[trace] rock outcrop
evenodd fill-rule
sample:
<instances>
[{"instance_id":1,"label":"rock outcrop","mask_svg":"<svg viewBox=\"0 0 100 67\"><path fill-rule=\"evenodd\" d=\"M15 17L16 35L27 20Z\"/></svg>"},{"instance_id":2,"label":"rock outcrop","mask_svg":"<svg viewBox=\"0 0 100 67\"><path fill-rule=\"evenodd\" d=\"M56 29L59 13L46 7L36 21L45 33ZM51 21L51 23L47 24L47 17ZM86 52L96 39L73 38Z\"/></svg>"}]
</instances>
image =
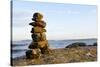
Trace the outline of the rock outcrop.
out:
<instances>
[{"instance_id":1,"label":"rock outcrop","mask_svg":"<svg viewBox=\"0 0 100 67\"><path fill-rule=\"evenodd\" d=\"M80 42L75 42L77 43L73 43L65 47L65 48L69 48L78 47L88 46L84 43Z\"/></svg>"}]
</instances>

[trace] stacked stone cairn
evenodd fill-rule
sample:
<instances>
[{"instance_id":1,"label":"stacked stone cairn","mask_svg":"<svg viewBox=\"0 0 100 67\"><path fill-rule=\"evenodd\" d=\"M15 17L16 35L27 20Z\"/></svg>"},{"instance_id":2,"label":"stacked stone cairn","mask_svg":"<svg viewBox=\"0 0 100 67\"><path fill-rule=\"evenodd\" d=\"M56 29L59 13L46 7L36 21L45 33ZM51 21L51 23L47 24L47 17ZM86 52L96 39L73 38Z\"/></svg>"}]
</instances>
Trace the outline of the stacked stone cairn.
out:
<instances>
[{"instance_id":1,"label":"stacked stone cairn","mask_svg":"<svg viewBox=\"0 0 100 67\"><path fill-rule=\"evenodd\" d=\"M31 35L32 39L32 41L28 48L30 49L26 51L26 58L29 59L33 59L38 58L42 55L40 54L45 54L49 53L48 46L48 42L46 38L45 31L46 33L46 29L44 29L46 25L46 23L41 19L43 19L43 15L39 13L34 13L33 16L32 21L34 21L28 24L32 26L31 34L32 33Z\"/></svg>"}]
</instances>

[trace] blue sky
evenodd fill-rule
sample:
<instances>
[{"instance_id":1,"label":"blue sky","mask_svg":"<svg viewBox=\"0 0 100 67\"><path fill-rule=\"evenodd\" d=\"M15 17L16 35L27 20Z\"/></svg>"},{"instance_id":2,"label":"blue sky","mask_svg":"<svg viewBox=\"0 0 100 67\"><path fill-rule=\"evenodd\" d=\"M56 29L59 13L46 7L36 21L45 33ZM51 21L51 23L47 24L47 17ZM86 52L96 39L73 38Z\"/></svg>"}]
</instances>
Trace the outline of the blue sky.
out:
<instances>
[{"instance_id":1,"label":"blue sky","mask_svg":"<svg viewBox=\"0 0 100 67\"><path fill-rule=\"evenodd\" d=\"M20 40L31 39L31 34L30 32L32 27L28 25L30 24L29 23L33 21L31 19L33 15L33 13L38 12L42 13L44 16L43 20L47 23L46 29L47 31L46 33L48 41L49 40L53 39L55 40L72 39L76 39L93 38L97 38L97 6L93 5L82 5L76 4L60 3L50 3L42 2L26 1L14 0L13 3L13 27L12 25L13 33L12 31L13 36L13 40Z\"/></svg>"}]
</instances>

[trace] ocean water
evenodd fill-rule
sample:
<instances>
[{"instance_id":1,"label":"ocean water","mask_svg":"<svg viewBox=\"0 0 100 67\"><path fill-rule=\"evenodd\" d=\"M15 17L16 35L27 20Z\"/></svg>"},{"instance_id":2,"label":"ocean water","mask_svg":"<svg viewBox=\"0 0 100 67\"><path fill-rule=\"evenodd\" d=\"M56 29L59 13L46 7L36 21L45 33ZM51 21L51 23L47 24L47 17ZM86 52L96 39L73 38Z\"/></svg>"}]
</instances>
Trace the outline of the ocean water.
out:
<instances>
[{"instance_id":1,"label":"ocean water","mask_svg":"<svg viewBox=\"0 0 100 67\"><path fill-rule=\"evenodd\" d=\"M49 46L49 48L55 49L60 48L64 48L69 45L73 43L78 42L86 43L88 45L93 45L93 43L97 42L97 39L79 39L75 40L48 40ZM11 51L12 49L11 57L14 58L19 57L25 55L26 50L27 50L29 45L31 42L31 40L24 40L20 41L12 41L12 46Z\"/></svg>"}]
</instances>

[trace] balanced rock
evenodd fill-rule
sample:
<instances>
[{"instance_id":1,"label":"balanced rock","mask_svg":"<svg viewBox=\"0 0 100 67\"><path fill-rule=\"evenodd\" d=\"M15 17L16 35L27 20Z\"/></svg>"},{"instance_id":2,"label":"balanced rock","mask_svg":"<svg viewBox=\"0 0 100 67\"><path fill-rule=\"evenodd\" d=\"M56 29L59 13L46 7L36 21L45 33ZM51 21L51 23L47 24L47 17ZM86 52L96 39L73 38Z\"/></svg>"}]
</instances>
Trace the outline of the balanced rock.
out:
<instances>
[{"instance_id":1,"label":"balanced rock","mask_svg":"<svg viewBox=\"0 0 100 67\"><path fill-rule=\"evenodd\" d=\"M30 49L34 49L39 48L38 44L39 43L35 42L32 41L28 48Z\"/></svg>"},{"instance_id":2,"label":"balanced rock","mask_svg":"<svg viewBox=\"0 0 100 67\"><path fill-rule=\"evenodd\" d=\"M41 21L43 17L43 15L39 13L34 13L32 20L35 21Z\"/></svg>"},{"instance_id":3,"label":"balanced rock","mask_svg":"<svg viewBox=\"0 0 100 67\"><path fill-rule=\"evenodd\" d=\"M29 59L36 59L40 57L41 55L41 50L39 49L34 49L26 51L26 58Z\"/></svg>"},{"instance_id":4,"label":"balanced rock","mask_svg":"<svg viewBox=\"0 0 100 67\"><path fill-rule=\"evenodd\" d=\"M46 34L45 33L41 33L41 39L40 37L41 41L45 41L46 39Z\"/></svg>"},{"instance_id":5,"label":"balanced rock","mask_svg":"<svg viewBox=\"0 0 100 67\"><path fill-rule=\"evenodd\" d=\"M37 26L37 27L32 28L31 33L41 33L46 32L46 30L42 28Z\"/></svg>"},{"instance_id":6,"label":"balanced rock","mask_svg":"<svg viewBox=\"0 0 100 67\"><path fill-rule=\"evenodd\" d=\"M46 40L44 41L39 41L38 44L39 48L43 48L48 46L48 41Z\"/></svg>"},{"instance_id":7,"label":"balanced rock","mask_svg":"<svg viewBox=\"0 0 100 67\"><path fill-rule=\"evenodd\" d=\"M44 21L41 21L37 22L33 22L28 24L31 25L35 27L38 26L43 28L47 25L46 24Z\"/></svg>"},{"instance_id":8,"label":"balanced rock","mask_svg":"<svg viewBox=\"0 0 100 67\"><path fill-rule=\"evenodd\" d=\"M33 41L37 42L41 40L40 37L41 39L41 34L39 33L33 33L31 36L33 40Z\"/></svg>"},{"instance_id":9,"label":"balanced rock","mask_svg":"<svg viewBox=\"0 0 100 67\"><path fill-rule=\"evenodd\" d=\"M46 37L45 33L33 33L31 36L34 42L45 41L46 39Z\"/></svg>"},{"instance_id":10,"label":"balanced rock","mask_svg":"<svg viewBox=\"0 0 100 67\"><path fill-rule=\"evenodd\" d=\"M30 49L39 48L43 48L48 47L48 41L46 39L45 41L33 42L33 40L29 46Z\"/></svg>"},{"instance_id":11,"label":"balanced rock","mask_svg":"<svg viewBox=\"0 0 100 67\"><path fill-rule=\"evenodd\" d=\"M46 39L46 34L45 36L46 28L45 30L46 23L42 20L43 16L42 14L38 13L34 13L32 20L35 21L28 24L32 26L33 26L31 31L32 35L31 33L32 40L31 44L27 47L31 50L26 51L26 57L30 59L33 58L31 59L35 58L39 58L40 54L44 54L49 53L48 45L48 41Z\"/></svg>"}]
</instances>

